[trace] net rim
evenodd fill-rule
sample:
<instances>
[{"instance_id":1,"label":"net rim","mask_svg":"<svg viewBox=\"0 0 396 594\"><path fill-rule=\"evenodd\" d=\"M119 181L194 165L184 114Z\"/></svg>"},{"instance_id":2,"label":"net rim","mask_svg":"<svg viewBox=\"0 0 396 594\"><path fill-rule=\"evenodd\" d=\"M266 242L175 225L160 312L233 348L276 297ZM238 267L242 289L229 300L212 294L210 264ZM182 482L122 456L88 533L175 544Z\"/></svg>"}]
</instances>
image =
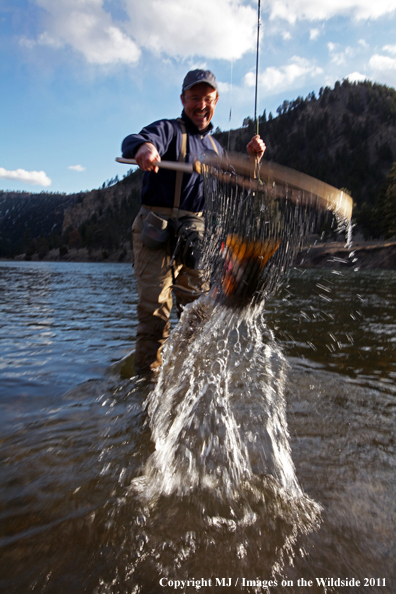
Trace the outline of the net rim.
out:
<instances>
[{"instance_id":1,"label":"net rim","mask_svg":"<svg viewBox=\"0 0 396 594\"><path fill-rule=\"evenodd\" d=\"M311 206L323 210L329 210L349 221L351 220L353 208L353 199L349 194L313 177L290 168L271 161L262 161L259 165L251 159L235 153L228 153L227 157L207 156L202 160L202 173L207 175L211 174L224 182L241 186L252 191L266 191L275 199L286 199L298 204Z\"/></svg>"}]
</instances>

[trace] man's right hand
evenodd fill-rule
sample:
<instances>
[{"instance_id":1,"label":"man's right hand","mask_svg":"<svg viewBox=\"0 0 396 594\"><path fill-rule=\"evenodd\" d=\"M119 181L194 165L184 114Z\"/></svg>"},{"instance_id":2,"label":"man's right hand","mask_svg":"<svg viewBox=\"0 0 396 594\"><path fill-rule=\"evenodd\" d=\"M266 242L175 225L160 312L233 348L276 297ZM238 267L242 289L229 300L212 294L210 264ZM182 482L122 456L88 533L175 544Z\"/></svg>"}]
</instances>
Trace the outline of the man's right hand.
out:
<instances>
[{"instance_id":1,"label":"man's right hand","mask_svg":"<svg viewBox=\"0 0 396 594\"><path fill-rule=\"evenodd\" d=\"M162 160L157 150L153 144L149 143L145 143L140 146L135 155L135 159L138 165L142 170L147 171L153 171L157 173L159 169L158 166L154 166L154 162Z\"/></svg>"}]
</instances>

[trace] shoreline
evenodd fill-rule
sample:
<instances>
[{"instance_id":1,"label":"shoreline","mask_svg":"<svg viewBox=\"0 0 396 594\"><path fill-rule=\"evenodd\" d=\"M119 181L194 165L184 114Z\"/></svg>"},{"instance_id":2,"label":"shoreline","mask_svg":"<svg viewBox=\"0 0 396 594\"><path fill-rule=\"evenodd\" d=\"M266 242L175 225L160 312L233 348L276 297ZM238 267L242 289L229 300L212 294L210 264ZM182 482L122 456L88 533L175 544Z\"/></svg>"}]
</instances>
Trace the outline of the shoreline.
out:
<instances>
[{"instance_id":1,"label":"shoreline","mask_svg":"<svg viewBox=\"0 0 396 594\"><path fill-rule=\"evenodd\" d=\"M31 257L27 258L25 254L21 254L13 258L0 258L0 261L15 261L63 262L87 262L96 263L100 262L121 263L129 263L133 264L133 254L132 249L128 250L116 250L107 254L106 250L101 249L88 251L86 248L74 248L69 250L66 254L60 256L59 249L50 250L45 256L39 257L38 253L33 254Z\"/></svg>"},{"instance_id":2,"label":"shoreline","mask_svg":"<svg viewBox=\"0 0 396 594\"><path fill-rule=\"evenodd\" d=\"M339 242L325 242L305 247L300 251L296 259L294 266L304 268L328 268L341 267L371 269L383 269L396 270L396 241L392 239L388 241L363 241L354 243L353 240L350 247L345 247L345 243Z\"/></svg>"},{"instance_id":3,"label":"shoreline","mask_svg":"<svg viewBox=\"0 0 396 594\"><path fill-rule=\"evenodd\" d=\"M293 265L298 268L328 268L340 267L374 269L385 269L396 270L396 239L387 241L362 241L352 242L351 247L346 248L344 242L318 242L313 245L304 247L298 254ZM133 254L132 249L126 250L118 250L108 253L101 249L89 252L85 247L78 249L69 249L68 253L62 256L59 255L59 249L52 250L41 259L38 254L34 254L28 261L81 262L93 262L128 263L133 264ZM26 255L22 254L13 258L0 258L0 261L26 261Z\"/></svg>"}]
</instances>

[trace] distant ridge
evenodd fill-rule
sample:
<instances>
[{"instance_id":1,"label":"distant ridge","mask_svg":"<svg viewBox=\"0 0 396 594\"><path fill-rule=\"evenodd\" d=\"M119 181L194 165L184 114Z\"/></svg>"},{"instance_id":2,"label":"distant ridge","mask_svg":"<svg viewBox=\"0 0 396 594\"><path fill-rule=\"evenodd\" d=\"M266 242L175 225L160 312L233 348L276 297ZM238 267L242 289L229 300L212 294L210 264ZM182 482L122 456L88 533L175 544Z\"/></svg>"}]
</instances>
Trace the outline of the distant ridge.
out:
<instances>
[{"instance_id":1,"label":"distant ridge","mask_svg":"<svg viewBox=\"0 0 396 594\"><path fill-rule=\"evenodd\" d=\"M396 227L396 165L391 169L396 159L396 91L386 86L369 82L353 83L345 80L335 84L334 89L321 88L318 97L313 93L290 102L285 100L277 110L276 117L265 111L260 118L260 134L267 146L265 158L315 177L351 194L355 203L353 219L357 229L367 238L390 237ZM128 172L123 179L108 180L99 189L67 195L44 192L37 194L25 192L0 192L0 257L13 257L25 253L28 260L34 254L44 257L49 250L58 249L60 254L65 254L68 249L84 247L90 250L102 250L104 255L121 249L125 254L131 246L131 225L139 207L142 171ZM214 135L227 150L245 153L247 143L256 130L256 125L248 116L240 129L228 131L215 130ZM124 173L120 165L120 176Z\"/></svg>"},{"instance_id":2,"label":"distant ridge","mask_svg":"<svg viewBox=\"0 0 396 594\"><path fill-rule=\"evenodd\" d=\"M373 217L378 196L396 157L396 90L370 82L353 83L346 80L337 83L332 91L329 87L321 88L317 98L313 92L306 98L299 97L291 102L285 101L277 110L277 117L264 113L260 120L260 134L267 144L266 158L315 177L340 189L346 188L355 201L354 220L365 235L378 237L383 231ZM246 118L241 129L225 132L216 131L215 137L224 145L229 144L231 150L242 152L256 128L252 118Z\"/></svg>"}]
</instances>

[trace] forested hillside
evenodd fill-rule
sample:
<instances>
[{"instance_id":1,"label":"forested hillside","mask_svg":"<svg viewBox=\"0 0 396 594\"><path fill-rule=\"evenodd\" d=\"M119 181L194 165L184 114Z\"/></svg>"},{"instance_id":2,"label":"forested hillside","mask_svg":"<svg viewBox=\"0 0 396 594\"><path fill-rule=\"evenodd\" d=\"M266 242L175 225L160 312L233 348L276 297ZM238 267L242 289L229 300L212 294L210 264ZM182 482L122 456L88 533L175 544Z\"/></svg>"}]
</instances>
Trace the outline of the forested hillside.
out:
<instances>
[{"instance_id":1,"label":"forested hillside","mask_svg":"<svg viewBox=\"0 0 396 594\"><path fill-rule=\"evenodd\" d=\"M260 134L267 144L266 158L313 176L338 188L346 188L354 200L354 220L367 237L391 236L395 221L394 214L392 223L383 219L384 198L379 199L386 179L396 158L396 91L392 88L367 82L354 84L344 81L336 83L333 90L327 87L320 89L318 98L313 93L304 99L300 97L291 102L285 101L277 110L277 117L264 112L260 120ZM256 126L252 119L246 118L242 129L223 133L217 132L216 137L225 145L238 152L243 152L249 139L255 132Z\"/></svg>"},{"instance_id":2,"label":"forested hillside","mask_svg":"<svg viewBox=\"0 0 396 594\"><path fill-rule=\"evenodd\" d=\"M65 210L83 198L84 194L72 195L52 194L45 192L37 194L25 192L6 192L0 191L0 257L10 257L19 253L34 252L44 253L50 249L61 246L62 228Z\"/></svg>"},{"instance_id":3,"label":"forested hillside","mask_svg":"<svg viewBox=\"0 0 396 594\"><path fill-rule=\"evenodd\" d=\"M59 249L60 256L64 256L70 248L86 247L90 251L99 249L108 254L113 250L126 249L131 243L131 225L139 209L142 172L130 170L120 182L117 178L105 182L100 189L78 194L66 195L46 193L36 194L9 192L0 192L0 257L13 257L25 253L28 260L35 254L44 257L50 250Z\"/></svg>"},{"instance_id":4,"label":"forested hillside","mask_svg":"<svg viewBox=\"0 0 396 594\"><path fill-rule=\"evenodd\" d=\"M299 97L291 102L286 101L278 108L275 116L265 111L260 118L259 131L267 146L265 158L308 174L339 188L345 189L352 195L355 204L353 217L357 228L368 238L387 238L396 235L396 90L370 82L354 83L336 82L334 89L322 88L317 98L313 92L305 98ZM131 246L131 225L139 207L139 199L142 171L127 173L121 181L116 178L103 183L101 189L70 195L46 193L35 194L0 191L0 257L12 257L23 253L28 258L37 252L41 258L51 249L58 248L60 256L72 247L85 247L89 250L101 249L106 253ZM224 132L217 129L214 134L224 147L230 150L245 153L246 144L256 131L256 123L249 117L244 120L242 128Z\"/></svg>"}]
</instances>

